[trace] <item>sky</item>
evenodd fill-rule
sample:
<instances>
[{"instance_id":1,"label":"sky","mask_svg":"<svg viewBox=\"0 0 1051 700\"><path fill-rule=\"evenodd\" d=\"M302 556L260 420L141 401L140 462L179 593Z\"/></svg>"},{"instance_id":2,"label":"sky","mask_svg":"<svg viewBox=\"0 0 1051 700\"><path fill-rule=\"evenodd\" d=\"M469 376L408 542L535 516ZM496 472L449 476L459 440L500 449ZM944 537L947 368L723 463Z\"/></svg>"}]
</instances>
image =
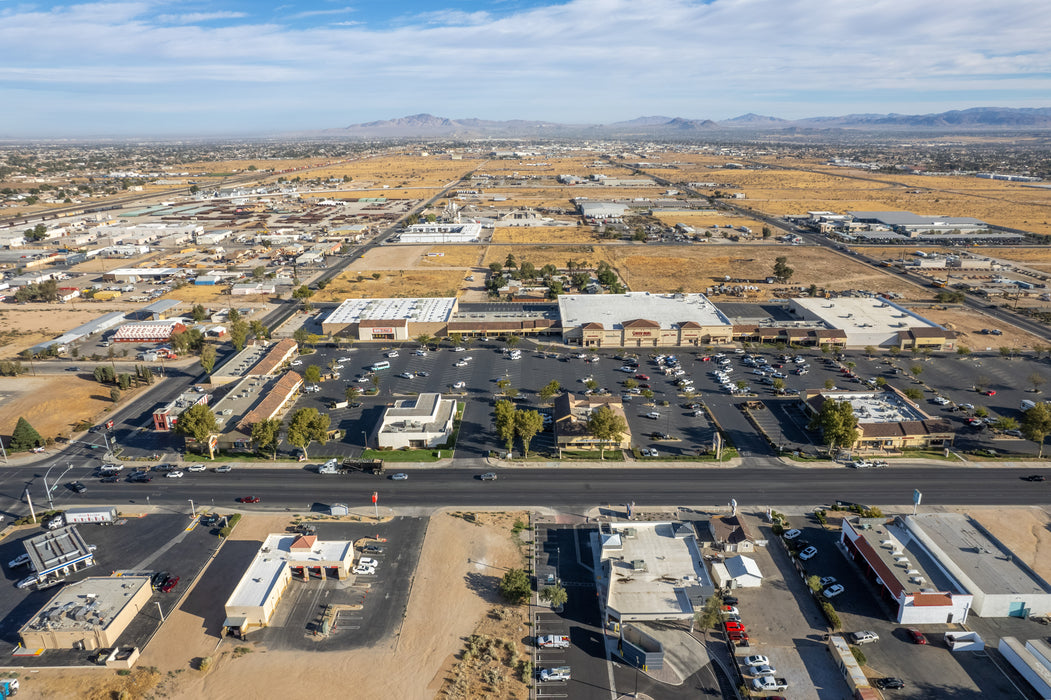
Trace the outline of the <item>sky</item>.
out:
<instances>
[{"instance_id":1,"label":"sky","mask_svg":"<svg viewBox=\"0 0 1051 700\"><path fill-rule=\"evenodd\" d=\"M451 118L534 119L568 123L609 123L649 115L721 120L750 112L791 119L857 113L921 114L979 106L1051 107L1051 15L1046 0L341 0L147 0L80 2L0 0L0 137L248 136L330 128L421 113Z\"/></svg>"}]
</instances>

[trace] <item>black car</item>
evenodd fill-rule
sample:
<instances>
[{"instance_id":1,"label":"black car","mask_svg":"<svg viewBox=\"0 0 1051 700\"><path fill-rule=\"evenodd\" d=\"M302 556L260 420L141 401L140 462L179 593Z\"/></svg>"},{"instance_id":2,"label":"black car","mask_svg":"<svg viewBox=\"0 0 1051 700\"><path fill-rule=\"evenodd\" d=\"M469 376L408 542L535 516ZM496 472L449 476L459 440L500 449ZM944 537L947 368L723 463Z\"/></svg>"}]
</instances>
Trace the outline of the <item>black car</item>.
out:
<instances>
[{"instance_id":1,"label":"black car","mask_svg":"<svg viewBox=\"0 0 1051 700\"><path fill-rule=\"evenodd\" d=\"M875 681L876 686L881 689L901 689L905 687L905 683L902 679L894 677L877 678Z\"/></svg>"},{"instance_id":2,"label":"black car","mask_svg":"<svg viewBox=\"0 0 1051 700\"><path fill-rule=\"evenodd\" d=\"M104 476L100 479L100 483L118 483L118 477L114 474Z\"/></svg>"},{"instance_id":3,"label":"black car","mask_svg":"<svg viewBox=\"0 0 1051 700\"><path fill-rule=\"evenodd\" d=\"M1021 477L1023 480L1031 482L1045 482L1045 476L1041 474L1033 474Z\"/></svg>"},{"instance_id":4,"label":"black car","mask_svg":"<svg viewBox=\"0 0 1051 700\"><path fill-rule=\"evenodd\" d=\"M165 571L161 571L153 574L151 578L151 585L155 588L160 588L169 577L170 573Z\"/></svg>"},{"instance_id":5,"label":"black car","mask_svg":"<svg viewBox=\"0 0 1051 700\"><path fill-rule=\"evenodd\" d=\"M726 595L728 596L723 596L722 601L724 605L736 606L739 602L737 597Z\"/></svg>"},{"instance_id":6,"label":"black car","mask_svg":"<svg viewBox=\"0 0 1051 700\"><path fill-rule=\"evenodd\" d=\"M68 484L67 487L76 493L83 493L87 490L86 486L82 483L78 481L75 481Z\"/></svg>"},{"instance_id":7,"label":"black car","mask_svg":"<svg viewBox=\"0 0 1051 700\"><path fill-rule=\"evenodd\" d=\"M129 475L128 480L129 482L138 483L148 483L152 481L152 477L144 472L136 472Z\"/></svg>"},{"instance_id":8,"label":"black car","mask_svg":"<svg viewBox=\"0 0 1051 700\"><path fill-rule=\"evenodd\" d=\"M210 526L219 522L220 516L216 514L212 513L208 513L202 515L199 520L200 524L206 526Z\"/></svg>"},{"instance_id":9,"label":"black car","mask_svg":"<svg viewBox=\"0 0 1051 700\"><path fill-rule=\"evenodd\" d=\"M375 554L380 554L384 551L383 547L378 545L372 544L367 544L362 547L362 551L366 553Z\"/></svg>"}]
</instances>

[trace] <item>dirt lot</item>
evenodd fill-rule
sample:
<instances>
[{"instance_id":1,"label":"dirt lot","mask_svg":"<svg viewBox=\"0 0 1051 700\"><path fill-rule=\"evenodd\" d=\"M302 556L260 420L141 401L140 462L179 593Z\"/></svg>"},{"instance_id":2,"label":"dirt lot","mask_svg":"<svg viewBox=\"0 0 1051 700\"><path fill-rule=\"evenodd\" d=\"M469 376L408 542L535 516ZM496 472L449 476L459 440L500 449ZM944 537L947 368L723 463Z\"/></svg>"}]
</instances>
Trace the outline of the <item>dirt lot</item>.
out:
<instances>
[{"instance_id":1,"label":"dirt lot","mask_svg":"<svg viewBox=\"0 0 1051 700\"><path fill-rule=\"evenodd\" d=\"M591 226L581 226L561 227L553 226L551 227L497 227L492 238L493 243L533 244L554 243L584 243L595 242L597 238Z\"/></svg>"},{"instance_id":2,"label":"dirt lot","mask_svg":"<svg viewBox=\"0 0 1051 700\"><path fill-rule=\"evenodd\" d=\"M140 669L155 667L157 672L139 671L125 678L110 671L41 672L22 682L22 695L31 698L80 698L104 700L117 697L121 688L130 689L133 698L156 697L317 697L330 694L333 687L354 689L346 695L361 698L433 698L447 681L455 686L459 652L470 633L480 633L513 640L518 656L525 657L518 625L523 624L512 614L493 612L504 607L495 602L495 585L505 568L522 565L523 554L511 541L510 526L523 513L480 514L478 526L444 513L431 518L404 621L393 653L364 650L325 655L314 652L273 652L248 644L249 653L234 654L235 642L227 641L216 651L217 638L205 634L205 619L177 610L140 659ZM494 687L480 681L482 666L473 666L464 683L471 694L461 697L525 698L525 686L505 673L505 680ZM260 541L266 533L283 530L289 517L244 517L232 536L232 540ZM213 656L213 666L206 672L197 671L195 659ZM221 614L222 601L216 601L216 614Z\"/></svg>"},{"instance_id":3,"label":"dirt lot","mask_svg":"<svg viewBox=\"0 0 1051 700\"><path fill-rule=\"evenodd\" d=\"M565 268L567 261L571 260L588 263L592 266L597 265L600 260L609 260L608 251L614 246L586 245L574 246L510 245L490 246L483 261L483 265L487 266L493 262L504 263L509 254L513 254L517 263L530 262L538 269L546 264L552 264L561 269Z\"/></svg>"},{"instance_id":4,"label":"dirt lot","mask_svg":"<svg viewBox=\"0 0 1051 700\"><path fill-rule=\"evenodd\" d=\"M108 410L115 406L109 397L109 386L104 386L88 378L89 374L65 374L42 376L0 377L0 435L10 436L19 417L25 417L43 438L62 436L69 437L72 426L85 419L94 422Z\"/></svg>"},{"instance_id":5,"label":"dirt lot","mask_svg":"<svg viewBox=\"0 0 1051 700\"><path fill-rule=\"evenodd\" d=\"M446 158L430 156L426 157L414 155L381 155L320 168L310 172L308 176L322 178L335 177L340 179L347 175L351 177L350 187L357 187L369 183L385 184L394 186L419 186L442 187L478 166L476 161L453 161Z\"/></svg>"},{"instance_id":6,"label":"dirt lot","mask_svg":"<svg viewBox=\"0 0 1051 700\"><path fill-rule=\"evenodd\" d=\"M720 211L690 211L686 212L658 212L653 216L670 227L680 223L697 228L709 228L717 224L720 228L728 226L735 228L743 226L751 229L753 235L760 235L764 224L751 218L731 215Z\"/></svg>"},{"instance_id":7,"label":"dirt lot","mask_svg":"<svg viewBox=\"0 0 1051 700\"><path fill-rule=\"evenodd\" d=\"M446 245L430 248L416 261L420 265L430 267L454 267L471 268L480 266L487 247L479 245ZM434 256L428 256L427 253L434 253Z\"/></svg>"},{"instance_id":8,"label":"dirt lot","mask_svg":"<svg viewBox=\"0 0 1051 700\"><path fill-rule=\"evenodd\" d=\"M342 301L348 298L447 297L457 296L464 278L463 269L427 270L411 269L407 270L393 269L388 271L367 273L349 270L343 272L323 290L318 292L311 299L315 301Z\"/></svg>"},{"instance_id":9,"label":"dirt lot","mask_svg":"<svg viewBox=\"0 0 1051 700\"><path fill-rule=\"evenodd\" d=\"M916 310L924 317L960 334L958 344L974 350L996 349L1002 346L1023 349L1030 349L1035 346L1046 347L1046 343L1038 338L1009 325L1000 322L979 311L959 308L931 307ZM984 328L1002 330L1002 336L984 335L977 332Z\"/></svg>"},{"instance_id":10,"label":"dirt lot","mask_svg":"<svg viewBox=\"0 0 1051 700\"><path fill-rule=\"evenodd\" d=\"M820 288L836 290L857 289L899 293L910 299L930 299L930 291L854 261L849 257L821 247L793 247L774 245L763 245L707 247L700 245L695 247L659 248L612 246L603 249L631 289L640 291L669 292L681 287L688 291L704 291L708 286L722 281L727 274L732 278L763 279L772 272L776 257L786 256L794 272L789 285L760 285L756 298L768 298L775 289L791 286L806 287L815 283Z\"/></svg>"},{"instance_id":11,"label":"dirt lot","mask_svg":"<svg viewBox=\"0 0 1051 700\"><path fill-rule=\"evenodd\" d=\"M1039 575L1046 580L1051 580L1051 514L1039 507L1020 507L1007 509L977 509L971 508L958 510L974 518L1015 553Z\"/></svg>"}]
</instances>

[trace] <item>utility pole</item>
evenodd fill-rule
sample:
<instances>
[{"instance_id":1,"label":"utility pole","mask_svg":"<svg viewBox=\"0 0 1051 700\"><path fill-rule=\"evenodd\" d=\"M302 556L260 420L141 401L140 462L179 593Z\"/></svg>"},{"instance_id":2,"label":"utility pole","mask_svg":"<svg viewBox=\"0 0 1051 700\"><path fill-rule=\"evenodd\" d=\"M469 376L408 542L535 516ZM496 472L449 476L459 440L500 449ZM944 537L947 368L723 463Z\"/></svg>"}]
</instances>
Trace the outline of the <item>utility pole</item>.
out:
<instances>
[{"instance_id":1,"label":"utility pole","mask_svg":"<svg viewBox=\"0 0 1051 700\"><path fill-rule=\"evenodd\" d=\"M31 498L28 485L25 490L25 494L30 510L32 520L35 524L36 520L35 512Z\"/></svg>"}]
</instances>

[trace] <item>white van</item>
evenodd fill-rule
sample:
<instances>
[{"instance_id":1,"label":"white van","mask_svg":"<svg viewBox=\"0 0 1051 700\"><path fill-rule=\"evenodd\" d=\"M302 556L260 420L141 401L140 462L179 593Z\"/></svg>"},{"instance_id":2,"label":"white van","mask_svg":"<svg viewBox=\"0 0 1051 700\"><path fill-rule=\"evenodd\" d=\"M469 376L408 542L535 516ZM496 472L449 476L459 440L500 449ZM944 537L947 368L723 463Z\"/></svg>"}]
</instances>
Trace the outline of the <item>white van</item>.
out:
<instances>
[{"instance_id":1,"label":"white van","mask_svg":"<svg viewBox=\"0 0 1051 700\"><path fill-rule=\"evenodd\" d=\"M1023 399L1020 403L1020 411L1026 411L1030 409L1035 407L1036 403L1034 401Z\"/></svg>"},{"instance_id":2,"label":"white van","mask_svg":"<svg viewBox=\"0 0 1051 700\"><path fill-rule=\"evenodd\" d=\"M370 369L374 371L377 371L389 369L391 365L390 365L389 361L384 360L376 362L372 365Z\"/></svg>"}]
</instances>

